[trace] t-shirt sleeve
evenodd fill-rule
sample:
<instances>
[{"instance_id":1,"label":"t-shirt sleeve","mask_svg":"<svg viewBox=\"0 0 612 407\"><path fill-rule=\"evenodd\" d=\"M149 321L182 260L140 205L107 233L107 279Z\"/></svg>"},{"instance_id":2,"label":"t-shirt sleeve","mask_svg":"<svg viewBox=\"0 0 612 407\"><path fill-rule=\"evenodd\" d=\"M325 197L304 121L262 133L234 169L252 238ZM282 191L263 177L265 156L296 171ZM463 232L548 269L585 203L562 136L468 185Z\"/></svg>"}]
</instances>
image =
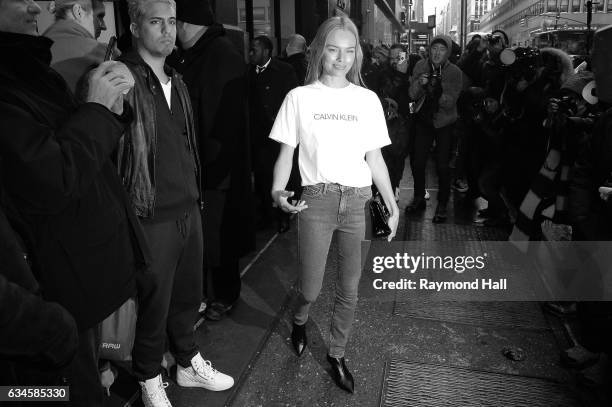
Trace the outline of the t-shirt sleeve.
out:
<instances>
[{"instance_id":1,"label":"t-shirt sleeve","mask_svg":"<svg viewBox=\"0 0 612 407\"><path fill-rule=\"evenodd\" d=\"M271 131L269 138L288 145L295 148L299 143L298 134L298 121L296 104L294 92L289 92L285 98L280 108Z\"/></svg>"},{"instance_id":2,"label":"t-shirt sleeve","mask_svg":"<svg viewBox=\"0 0 612 407\"><path fill-rule=\"evenodd\" d=\"M371 114L369 118L367 138L365 147L365 151L371 151L385 146L391 144L389 136L384 113L381 102L376 95L372 93L369 98L369 110Z\"/></svg>"}]
</instances>

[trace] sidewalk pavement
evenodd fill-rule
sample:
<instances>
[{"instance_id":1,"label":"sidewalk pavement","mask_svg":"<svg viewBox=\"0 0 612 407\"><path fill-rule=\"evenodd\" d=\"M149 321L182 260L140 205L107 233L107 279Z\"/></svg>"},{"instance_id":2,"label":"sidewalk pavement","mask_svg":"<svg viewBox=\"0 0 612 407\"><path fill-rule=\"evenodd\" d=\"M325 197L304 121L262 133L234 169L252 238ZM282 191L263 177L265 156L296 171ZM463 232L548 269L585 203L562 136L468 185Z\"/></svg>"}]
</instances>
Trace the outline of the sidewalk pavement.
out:
<instances>
[{"instance_id":1,"label":"sidewalk pavement","mask_svg":"<svg viewBox=\"0 0 612 407\"><path fill-rule=\"evenodd\" d=\"M241 299L229 317L219 322L206 321L195 331L203 354L218 369L233 376L237 383L231 390L215 393L204 390L179 388L171 378L167 390L174 407L217 406L247 407L300 406L400 406L404 407L437 406L612 406L610 394L578 388L573 372L560 366L559 351L569 345L562 321L543 312L540 303L417 302L402 294L390 299L381 297L372 287L373 273L364 272L360 286L360 297L352 335L347 348L346 361L355 378L356 393L352 395L337 388L331 379L325 358L328 340L337 253L332 243L322 292L312 308L307 328L309 347L300 359L296 356L290 345L292 289L296 276L296 230L294 222L290 231L279 236L269 231L258 235L258 248L266 249L244 260L245 273ZM398 240L505 240L507 231L472 225L471 220L477 209L472 203L462 206L458 195L447 224L435 225L431 223L435 206L435 183L433 177L426 183L431 187L432 197L424 214L407 218L401 215ZM411 198L410 185L404 182L399 206L403 209ZM507 348L523 357L522 361L511 360L502 353Z\"/></svg>"}]
</instances>

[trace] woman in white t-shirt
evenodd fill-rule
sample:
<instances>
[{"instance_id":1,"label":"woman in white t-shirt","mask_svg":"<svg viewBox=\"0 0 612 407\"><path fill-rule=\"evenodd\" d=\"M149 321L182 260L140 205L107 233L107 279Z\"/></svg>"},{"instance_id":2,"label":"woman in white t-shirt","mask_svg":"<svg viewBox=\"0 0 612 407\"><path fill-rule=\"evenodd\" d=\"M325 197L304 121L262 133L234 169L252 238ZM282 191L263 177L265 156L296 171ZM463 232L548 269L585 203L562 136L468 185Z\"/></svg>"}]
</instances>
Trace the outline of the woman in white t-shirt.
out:
<instances>
[{"instance_id":1,"label":"woman in white t-shirt","mask_svg":"<svg viewBox=\"0 0 612 407\"><path fill-rule=\"evenodd\" d=\"M387 169L379 149L390 143L381 104L375 93L363 87L360 75L362 56L357 30L352 21L345 17L332 17L321 25L311 46L311 55L305 85L294 89L287 95L277 115L270 137L281 143L280 153L275 165L272 194L277 205L286 212L298 213L299 258L298 299L291 338L296 352L301 356L307 344L305 329L309 308L320 292L328 253L333 233L337 233L339 257L338 273L330 336L330 345L327 357L336 383L346 391L354 392L354 381L344 362L345 348L354 318L361 267L361 243L365 238L365 214L372 195L371 186L373 180L390 212L389 225L392 230L389 241L395 236L399 214L390 183ZM285 190L290 174L294 149L300 145L298 163L304 188L301 202L287 202L294 193Z\"/></svg>"}]
</instances>

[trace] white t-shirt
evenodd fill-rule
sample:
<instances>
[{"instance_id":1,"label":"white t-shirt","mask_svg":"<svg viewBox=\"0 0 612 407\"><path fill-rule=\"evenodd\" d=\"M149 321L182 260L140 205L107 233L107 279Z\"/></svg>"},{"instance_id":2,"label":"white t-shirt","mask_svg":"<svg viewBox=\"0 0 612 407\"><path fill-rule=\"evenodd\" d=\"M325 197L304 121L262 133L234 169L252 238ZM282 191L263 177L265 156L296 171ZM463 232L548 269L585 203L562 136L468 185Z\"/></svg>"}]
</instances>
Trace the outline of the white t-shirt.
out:
<instances>
[{"instance_id":1,"label":"white t-shirt","mask_svg":"<svg viewBox=\"0 0 612 407\"><path fill-rule=\"evenodd\" d=\"M365 160L365 153L391 144L381 103L375 93L365 88L351 84L343 88L331 88L318 81L312 84L296 88L288 93L276 117L270 138L294 147L300 145L298 162L303 185L311 185L319 183L336 183L347 186L358 187L368 186L372 184L371 172Z\"/></svg>"},{"instance_id":2,"label":"white t-shirt","mask_svg":"<svg viewBox=\"0 0 612 407\"><path fill-rule=\"evenodd\" d=\"M171 96L172 86L172 82L171 77L166 84L160 83L165 97L169 108L171 109Z\"/></svg>"}]
</instances>

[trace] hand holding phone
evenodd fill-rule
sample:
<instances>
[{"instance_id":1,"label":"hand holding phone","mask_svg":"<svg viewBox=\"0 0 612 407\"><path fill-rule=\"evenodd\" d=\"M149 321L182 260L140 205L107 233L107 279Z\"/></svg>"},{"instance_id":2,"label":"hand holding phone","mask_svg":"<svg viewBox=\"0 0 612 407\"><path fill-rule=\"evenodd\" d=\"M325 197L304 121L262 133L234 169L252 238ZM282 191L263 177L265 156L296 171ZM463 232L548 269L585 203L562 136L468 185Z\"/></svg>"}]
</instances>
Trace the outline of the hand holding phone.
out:
<instances>
[{"instance_id":1,"label":"hand holding phone","mask_svg":"<svg viewBox=\"0 0 612 407\"><path fill-rule=\"evenodd\" d=\"M104 61L108 61L113 59L113 54L115 46L116 46L117 40L115 36L111 36L111 37L107 46L104 58Z\"/></svg>"},{"instance_id":2,"label":"hand holding phone","mask_svg":"<svg viewBox=\"0 0 612 407\"><path fill-rule=\"evenodd\" d=\"M399 57L398 64L401 64L405 62L406 60L406 56L407 56L406 52L402 51L399 53Z\"/></svg>"}]
</instances>

